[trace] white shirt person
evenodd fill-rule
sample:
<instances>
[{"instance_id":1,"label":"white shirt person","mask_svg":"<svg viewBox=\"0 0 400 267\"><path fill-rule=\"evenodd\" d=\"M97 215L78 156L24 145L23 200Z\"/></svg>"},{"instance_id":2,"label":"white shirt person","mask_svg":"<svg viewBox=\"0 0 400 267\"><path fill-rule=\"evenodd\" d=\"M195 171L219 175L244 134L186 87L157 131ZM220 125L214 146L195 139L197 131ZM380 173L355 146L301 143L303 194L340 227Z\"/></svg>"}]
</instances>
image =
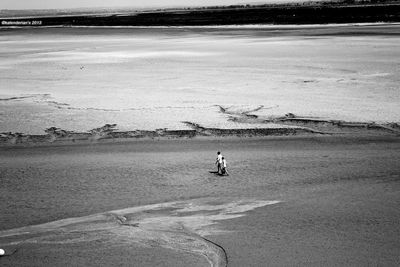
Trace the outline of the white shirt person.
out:
<instances>
[{"instance_id":1,"label":"white shirt person","mask_svg":"<svg viewBox=\"0 0 400 267\"><path fill-rule=\"evenodd\" d=\"M223 157L222 155L218 150L217 155L216 163L217 165L218 172L219 174L221 170L222 172Z\"/></svg>"}]
</instances>

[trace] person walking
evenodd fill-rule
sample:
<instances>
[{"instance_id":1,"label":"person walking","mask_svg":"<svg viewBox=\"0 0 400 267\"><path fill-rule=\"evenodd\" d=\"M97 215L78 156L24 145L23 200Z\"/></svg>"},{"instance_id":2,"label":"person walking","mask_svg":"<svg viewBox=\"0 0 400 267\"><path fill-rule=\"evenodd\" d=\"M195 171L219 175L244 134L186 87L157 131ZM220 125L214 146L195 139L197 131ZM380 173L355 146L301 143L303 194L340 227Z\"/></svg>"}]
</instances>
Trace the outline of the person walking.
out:
<instances>
[{"instance_id":1,"label":"person walking","mask_svg":"<svg viewBox=\"0 0 400 267\"><path fill-rule=\"evenodd\" d=\"M222 175L229 175L226 168L227 168L227 165L226 160L223 156L222 158Z\"/></svg>"},{"instance_id":2,"label":"person walking","mask_svg":"<svg viewBox=\"0 0 400 267\"><path fill-rule=\"evenodd\" d=\"M222 170L222 163L223 163L222 159L223 157L221 153L220 152L219 150L217 153L216 163L217 165L217 173L220 174L221 174Z\"/></svg>"}]
</instances>

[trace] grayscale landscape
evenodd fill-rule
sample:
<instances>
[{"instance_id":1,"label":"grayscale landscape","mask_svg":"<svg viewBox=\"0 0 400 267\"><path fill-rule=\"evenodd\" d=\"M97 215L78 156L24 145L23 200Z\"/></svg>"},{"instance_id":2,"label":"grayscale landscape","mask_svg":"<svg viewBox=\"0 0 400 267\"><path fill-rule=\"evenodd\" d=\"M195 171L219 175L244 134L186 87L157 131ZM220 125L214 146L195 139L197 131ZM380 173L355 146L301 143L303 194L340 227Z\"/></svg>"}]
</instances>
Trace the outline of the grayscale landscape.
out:
<instances>
[{"instance_id":1,"label":"grayscale landscape","mask_svg":"<svg viewBox=\"0 0 400 267\"><path fill-rule=\"evenodd\" d=\"M400 23L365 23L278 25L243 25L128 27L0 27L0 247L6 254L0 256L0 266L325 266L398 266L400 262L400 138ZM218 175L215 161L217 150L227 159L229 175Z\"/></svg>"}]
</instances>

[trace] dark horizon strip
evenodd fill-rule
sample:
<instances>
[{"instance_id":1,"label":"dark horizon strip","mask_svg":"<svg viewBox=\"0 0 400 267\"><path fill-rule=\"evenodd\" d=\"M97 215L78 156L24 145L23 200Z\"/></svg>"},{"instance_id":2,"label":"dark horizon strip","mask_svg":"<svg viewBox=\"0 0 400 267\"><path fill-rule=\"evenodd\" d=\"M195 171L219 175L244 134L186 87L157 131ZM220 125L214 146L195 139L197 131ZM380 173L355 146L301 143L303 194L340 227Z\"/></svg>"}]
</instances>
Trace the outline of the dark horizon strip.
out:
<instances>
[{"instance_id":1,"label":"dark horizon strip","mask_svg":"<svg viewBox=\"0 0 400 267\"><path fill-rule=\"evenodd\" d=\"M1 19L0 23L0 27L21 26L130 26L196 26L219 25L230 25L235 24L239 25L252 24L314 24L337 23L360 23L383 22L400 22L400 2L399 4L383 5L317 5L313 6L287 5L249 7L235 8L199 9L191 10L191 9L155 11L132 14L83 15L59 16L49 16L19 19Z\"/></svg>"}]
</instances>

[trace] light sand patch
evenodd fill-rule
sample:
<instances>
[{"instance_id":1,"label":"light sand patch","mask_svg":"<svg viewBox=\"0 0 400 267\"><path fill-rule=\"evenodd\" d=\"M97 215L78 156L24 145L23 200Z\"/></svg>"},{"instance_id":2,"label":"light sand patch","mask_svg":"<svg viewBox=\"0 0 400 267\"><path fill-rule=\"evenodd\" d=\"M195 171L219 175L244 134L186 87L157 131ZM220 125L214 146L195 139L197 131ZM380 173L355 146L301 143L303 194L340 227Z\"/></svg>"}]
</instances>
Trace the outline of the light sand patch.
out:
<instances>
[{"instance_id":1,"label":"light sand patch","mask_svg":"<svg viewBox=\"0 0 400 267\"><path fill-rule=\"evenodd\" d=\"M206 239L205 236L219 234L225 231L218 226L219 221L237 218L244 216L246 212L265 206L279 203L279 201L271 201L248 199L244 200L226 201L215 204L206 199L193 200L163 203L130 208L75 218L70 218L38 225L0 231L0 243L2 247L13 245L21 246L25 243L36 244L71 244L81 242L99 241L107 243L133 243L148 247L160 247L202 255L208 260L211 266L227 266L227 256L225 250L220 246Z\"/></svg>"},{"instance_id":2,"label":"light sand patch","mask_svg":"<svg viewBox=\"0 0 400 267\"><path fill-rule=\"evenodd\" d=\"M152 59L163 58L186 57L200 57L213 56L217 54L206 52L184 51L161 51L113 51L105 52L83 51L62 51L41 53L30 56L26 62L73 62L77 62L81 64L86 64L99 63L103 64L108 63L112 63L127 62L131 60L138 59Z\"/></svg>"}]
</instances>

